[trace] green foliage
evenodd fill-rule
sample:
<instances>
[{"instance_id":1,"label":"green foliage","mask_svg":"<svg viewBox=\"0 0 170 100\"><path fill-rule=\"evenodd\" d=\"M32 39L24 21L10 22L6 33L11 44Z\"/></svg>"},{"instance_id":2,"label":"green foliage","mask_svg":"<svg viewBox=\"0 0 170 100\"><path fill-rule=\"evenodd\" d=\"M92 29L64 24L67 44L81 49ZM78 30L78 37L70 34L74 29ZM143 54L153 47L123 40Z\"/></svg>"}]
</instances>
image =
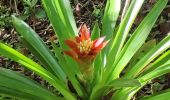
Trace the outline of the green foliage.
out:
<instances>
[{"instance_id":1,"label":"green foliage","mask_svg":"<svg viewBox=\"0 0 170 100\"><path fill-rule=\"evenodd\" d=\"M128 34L141 7L144 1L145 0L132 0L125 16L118 26L116 24L120 10L121 0L107 0L105 11L102 22L102 29L99 28L98 23L95 23L91 36L93 41L101 36L106 36L106 40L110 40L105 49L97 55L93 62L87 62L83 63L79 60L74 60L62 52L63 50L67 50L68 48L64 41L67 39L74 39L75 36L78 36L78 32L72 12L69 0L42 0L43 5L50 21L53 27L60 44L59 48L52 40L51 42L55 55L53 55L49 49L35 31L30 28L26 23L12 15L12 19L13 24L20 36L22 41L37 58L40 61L37 63L0 41L0 54L13 60L19 63L25 67L31 70L48 82L63 95L63 97L52 93L42 87L33 81L15 72L4 69L0 69L0 79L4 81L0 81L0 94L1 94L20 99L40 99L44 100L63 99L75 100L78 98L88 100L98 100L111 93L114 94L109 99L118 100L130 100L134 95L138 91L151 80L155 78L170 72L170 49L170 35L166 36L160 43L156 44L154 39L146 43L145 42L152 28L160 14L167 4L168 0L158 0L155 5L151 10L133 33L131 37L127 38ZM80 68L83 67L84 69L92 67L92 75L88 80L84 78ZM152 96L143 99L150 100L157 98L162 99L168 98L169 91ZM35 4L37 0L23 0L32 7ZM11 81L15 82L11 84L3 84ZM43 16L42 12L38 16ZM89 61L89 59L85 59L85 61ZM22 95L18 93L22 91ZM93 65L87 65L91 63ZM21 84L18 86L15 84Z\"/></svg>"},{"instance_id":2,"label":"green foliage","mask_svg":"<svg viewBox=\"0 0 170 100\"><path fill-rule=\"evenodd\" d=\"M169 89L162 91L159 93L154 94L150 96L147 96L139 100L166 100L167 99L168 100L169 99L170 91Z\"/></svg>"},{"instance_id":3,"label":"green foliage","mask_svg":"<svg viewBox=\"0 0 170 100\"><path fill-rule=\"evenodd\" d=\"M9 21L10 17L9 19L10 13L8 8L7 10L7 7L0 5L0 28L1 28L6 25L7 25L9 24L5 24ZM1 2L0 1L0 3L1 3Z\"/></svg>"},{"instance_id":4,"label":"green foliage","mask_svg":"<svg viewBox=\"0 0 170 100\"><path fill-rule=\"evenodd\" d=\"M24 4L25 3L32 8L33 7L35 6L38 1L39 0L23 0Z\"/></svg>"},{"instance_id":5,"label":"green foliage","mask_svg":"<svg viewBox=\"0 0 170 100\"><path fill-rule=\"evenodd\" d=\"M0 68L0 94L4 94L5 95L14 97L22 99L47 99L54 100L58 97L48 91L39 84L32 80L28 78L26 78L26 77L15 72L8 69Z\"/></svg>"},{"instance_id":6,"label":"green foliage","mask_svg":"<svg viewBox=\"0 0 170 100\"><path fill-rule=\"evenodd\" d=\"M35 51L36 51L37 56L41 58L39 59L44 59L41 62L45 63L45 65L49 66L45 68L51 71L51 72L56 74L59 78L65 79L66 77L64 73L60 67L59 66L57 62L47 46L45 44L41 38L28 26L22 21L13 16L13 23L16 29L20 34L27 44L29 44L29 45L32 49L30 50ZM20 28L21 26L22 28L22 29Z\"/></svg>"}]
</instances>

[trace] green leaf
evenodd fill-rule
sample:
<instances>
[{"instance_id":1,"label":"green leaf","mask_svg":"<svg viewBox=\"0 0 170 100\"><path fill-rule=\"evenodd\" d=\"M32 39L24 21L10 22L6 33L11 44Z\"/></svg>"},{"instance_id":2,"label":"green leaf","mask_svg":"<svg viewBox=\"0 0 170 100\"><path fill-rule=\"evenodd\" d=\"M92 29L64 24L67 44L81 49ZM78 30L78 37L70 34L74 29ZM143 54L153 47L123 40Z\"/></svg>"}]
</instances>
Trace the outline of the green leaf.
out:
<instances>
[{"instance_id":1,"label":"green leaf","mask_svg":"<svg viewBox=\"0 0 170 100\"><path fill-rule=\"evenodd\" d=\"M0 68L0 94L6 95L7 96L14 97L20 99L28 99L32 100L39 99L43 100L47 99L52 100L56 100L58 97L53 94L44 88L39 84L32 80L22 75L8 69Z\"/></svg>"},{"instance_id":2,"label":"green leaf","mask_svg":"<svg viewBox=\"0 0 170 100\"><path fill-rule=\"evenodd\" d=\"M61 48L56 46L56 44L52 41L51 41L53 49L55 54L58 59L59 64L62 66L66 66L68 67L63 67L63 69L66 73L68 77L68 78L71 82L73 86L76 90L78 92L79 96L82 96L83 97L85 93L84 92L82 87L77 80L75 76L77 74L81 72L76 70L79 70L75 67L77 66L69 66L74 64L71 62L72 59L69 60L65 59L65 56L62 54L61 49ZM70 64L68 64L68 60L70 62ZM74 67L76 68L73 68Z\"/></svg>"},{"instance_id":3,"label":"green leaf","mask_svg":"<svg viewBox=\"0 0 170 100\"><path fill-rule=\"evenodd\" d=\"M49 71L53 70L52 71L52 73L55 73L58 78L60 78L62 80L66 80L66 76L62 69L58 64L55 58L50 51L50 50L45 44L41 38L36 34L38 33L34 33L36 32L30 28L26 23L19 19L13 16L12 15L13 20L12 21L16 29L19 33L30 46L32 46L32 49L33 47L35 51L36 49L36 53L38 53L43 60L43 61L47 62L45 63L49 65L47 67L51 68L50 69Z\"/></svg>"},{"instance_id":4,"label":"green leaf","mask_svg":"<svg viewBox=\"0 0 170 100\"><path fill-rule=\"evenodd\" d=\"M33 71L38 75L40 76L52 85L59 91L63 94L65 98L70 99L76 100L75 99L75 98L66 88L65 84L63 84L63 82L57 78L52 74L50 72L46 70L38 64L27 57L23 55L17 51L6 45L0 42L0 52L1 50L0 54L5 56L6 57L7 57L23 65L27 68Z\"/></svg>"},{"instance_id":5,"label":"green leaf","mask_svg":"<svg viewBox=\"0 0 170 100\"><path fill-rule=\"evenodd\" d=\"M125 67L133 56L137 51L143 44L147 38L154 24L162 11L165 7L168 1L169 0L160 0L162 1L158 1L141 23L132 35L131 37L125 45L115 62L115 67L112 76L113 79L119 77L119 75L121 72ZM168 47L168 39L166 38L164 42L166 41L165 46L162 47L163 51ZM136 70L133 71L137 72ZM135 75L132 73L131 73L131 74ZM156 51L155 53L157 53ZM141 64L140 65L141 67Z\"/></svg>"},{"instance_id":6,"label":"green leaf","mask_svg":"<svg viewBox=\"0 0 170 100\"><path fill-rule=\"evenodd\" d=\"M39 0L31 0L31 7L34 7L38 1Z\"/></svg>"},{"instance_id":7,"label":"green leaf","mask_svg":"<svg viewBox=\"0 0 170 100\"><path fill-rule=\"evenodd\" d=\"M116 36L112 33L114 33L114 29L119 15L121 3L121 0L107 0L106 7L105 6L105 11L102 22L103 23L102 28L102 36L106 36L106 39L110 39L112 36Z\"/></svg>"},{"instance_id":8,"label":"green leaf","mask_svg":"<svg viewBox=\"0 0 170 100\"><path fill-rule=\"evenodd\" d=\"M116 34L115 31L115 26L119 15L121 3L121 0L107 0L107 1L104 14L102 22L102 25L101 36L106 36L106 40L112 40L114 39ZM102 60L105 60L107 55L108 55L110 48L110 47L112 44L112 42L109 42L102 52ZM104 66L104 64L100 64L103 66Z\"/></svg>"},{"instance_id":9,"label":"green leaf","mask_svg":"<svg viewBox=\"0 0 170 100\"><path fill-rule=\"evenodd\" d=\"M101 65L102 61L101 54L100 52L95 59L94 62L93 67L94 65L94 72L93 76L94 74L93 79L93 86L99 79L100 81L101 73ZM91 34L91 39L94 40L100 37L100 29L97 21L96 21Z\"/></svg>"},{"instance_id":10,"label":"green leaf","mask_svg":"<svg viewBox=\"0 0 170 100\"><path fill-rule=\"evenodd\" d=\"M107 50L107 57L106 70L104 74L105 76L104 81L108 80L107 78L109 77L113 70L115 66L114 65L116 59L119 54L121 49L122 49L122 45L123 46L129 31L130 31L130 29L140 9L144 1L145 0L132 0L131 3L131 4L124 18L120 24L117 32L114 38L114 40L111 40L111 44L108 46L110 47L108 52Z\"/></svg>"},{"instance_id":11,"label":"green leaf","mask_svg":"<svg viewBox=\"0 0 170 100\"><path fill-rule=\"evenodd\" d=\"M73 38L74 36L78 34L74 18L72 12L69 2L69 0L42 0L43 5L47 13L49 19L52 24L52 25L59 40L60 44L62 48L66 49L69 48L65 45L64 40L69 38Z\"/></svg>"},{"instance_id":12,"label":"green leaf","mask_svg":"<svg viewBox=\"0 0 170 100\"><path fill-rule=\"evenodd\" d=\"M145 75L138 78L139 82L140 80L141 85L140 87L136 87L124 88L121 90L116 92L112 97L112 99L120 100L124 100L125 99L130 100L135 93L139 90L151 80L160 76L166 74L170 72L170 60L166 62L167 63L163 65L158 67L158 68L150 72Z\"/></svg>"},{"instance_id":13,"label":"green leaf","mask_svg":"<svg viewBox=\"0 0 170 100\"><path fill-rule=\"evenodd\" d=\"M40 19L45 18L47 17L45 11L43 9L39 9L36 11L36 15L35 13L36 18Z\"/></svg>"},{"instance_id":14,"label":"green leaf","mask_svg":"<svg viewBox=\"0 0 170 100\"><path fill-rule=\"evenodd\" d=\"M107 56L107 60L108 62L106 66L107 67L108 65L108 68L107 68L109 71L114 62L117 57L117 56L122 48L122 46L123 46L127 36L129 32L132 25L133 24L136 17L144 1L145 0L132 0L131 3L131 4L124 18L121 23L120 22L119 28L115 36L113 41L110 46L110 50Z\"/></svg>"},{"instance_id":15,"label":"green leaf","mask_svg":"<svg viewBox=\"0 0 170 100\"><path fill-rule=\"evenodd\" d=\"M94 40L100 37L100 29L97 21L96 21L91 34L91 39Z\"/></svg>"},{"instance_id":16,"label":"green leaf","mask_svg":"<svg viewBox=\"0 0 170 100\"><path fill-rule=\"evenodd\" d=\"M38 1L39 0L23 0L23 2L24 2L31 7L31 8L35 6Z\"/></svg>"},{"instance_id":17,"label":"green leaf","mask_svg":"<svg viewBox=\"0 0 170 100\"><path fill-rule=\"evenodd\" d=\"M116 89L119 88L128 87L132 87L141 86L140 82L136 79L126 79L118 78L120 79L116 79L110 82L109 85L110 86L111 86Z\"/></svg>"},{"instance_id":18,"label":"green leaf","mask_svg":"<svg viewBox=\"0 0 170 100\"><path fill-rule=\"evenodd\" d=\"M103 86L107 88L103 88L104 90L102 91L105 91L105 95L107 95L108 92L112 89L113 90L117 90L115 92L120 90L121 89L127 88L130 87L140 87L141 86L141 82L140 84L139 80L135 79L131 79L119 78L120 79L116 79L112 81L109 83L108 84L108 85Z\"/></svg>"},{"instance_id":19,"label":"green leaf","mask_svg":"<svg viewBox=\"0 0 170 100\"><path fill-rule=\"evenodd\" d=\"M144 55L150 50L154 47L156 46L156 39L151 39L153 40L150 40L143 45L135 54L130 61L126 70L126 71L131 69Z\"/></svg>"},{"instance_id":20,"label":"green leaf","mask_svg":"<svg viewBox=\"0 0 170 100\"><path fill-rule=\"evenodd\" d=\"M78 32L77 29L73 14L72 9L70 3L70 1L68 0L58 0L59 3L60 4L60 8L62 11L65 22L66 27L69 29L70 34L74 35L73 36L77 35ZM57 0L54 0L56 1L57 1Z\"/></svg>"},{"instance_id":21,"label":"green leaf","mask_svg":"<svg viewBox=\"0 0 170 100\"><path fill-rule=\"evenodd\" d=\"M91 97L89 98L96 99L96 98L98 99L103 95L101 94L100 94L96 91L100 91L100 90L107 81L110 81L107 79L111 76L109 75L112 74L113 70L113 66L112 66L114 63L116 56L120 51L121 50L126 38L129 31L136 17L136 16L138 13L144 1L145 0L133 0L125 16L125 17L119 26L119 28L116 34L110 33L113 34L113 37L107 37L112 39L110 44L108 46L109 50L108 51L107 46L105 50L104 49L104 54L101 56L104 58L106 54L106 62L107 60L105 67L105 71L106 72L102 73L103 77L101 82L99 83L93 88ZM109 1L107 1L114 4L115 5L119 5L119 0L113 0L116 2L111 2L111 0ZM107 13L107 9L109 9L110 8L105 8L106 10L106 15ZM115 16L110 16L108 17L112 18ZM107 2L108 5L105 7L109 7L109 2L108 4ZM111 31L106 28L107 30L109 31ZM102 34L106 34L108 33L104 33ZM113 31L114 33L114 30L110 30ZM105 59L102 60L105 61ZM111 8L110 10L112 10ZM110 23L109 21L108 23ZM110 35L109 33L108 35ZM116 3L117 1L117 4Z\"/></svg>"},{"instance_id":22,"label":"green leaf","mask_svg":"<svg viewBox=\"0 0 170 100\"><path fill-rule=\"evenodd\" d=\"M102 76L101 72L102 74L102 69L103 69L101 65L102 61L102 60L101 56L102 58L101 53L99 53L95 59L94 62L93 67L94 65L93 79L93 83L92 81L94 87L95 85L95 84L99 82L101 80Z\"/></svg>"},{"instance_id":23,"label":"green leaf","mask_svg":"<svg viewBox=\"0 0 170 100\"><path fill-rule=\"evenodd\" d=\"M170 97L170 89L168 89L163 91L162 91L152 95L147 96L139 100L168 100Z\"/></svg>"},{"instance_id":24,"label":"green leaf","mask_svg":"<svg viewBox=\"0 0 170 100\"><path fill-rule=\"evenodd\" d=\"M32 52L35 57L36 58L37 58L39 62L43 65L44 68L51 72L53 72L49 66L48 68L48 64L46 62L36 50L37 49L33 49L35 48L33 47L22 37L20 37L21 42L24 44L25 47L26 45L27 49L28 47L31 52L31 54Z\"/></svg>"},{"instance_id":25,"label":"green leaf","mask_svg":"<svg viewBox=\"0 0 170 100\"><path fill-rule=\"evenodd\" d=\"M160 66L154 70L138 78L140 81L141 82L147 82L152 79L160 76L170 72L170 60L168 61L164 64L161 66Z\"/></svg>"},{"instance_id":26,"label":"green leaf","mask_svg":"<svg viewBox=\"0 0 170 100\"><path fill-rule=\"evenodd\" d=\"M23 0L23 2L30 6L31 6L31 1L29 0Z\"/></svg>"},{"instance_id":27,"label":"green leaf","mask_svg":"<svg viewBox=\"0 0 170 100\"><path fill-rule=\"evenodd\" d=\"M145 71L140 74L144 75L152 71L160 66L164 64L169 60L170 56L170 50L169 50L163 54L155 61L151 64L147 66L145 70L143 70Z\"/></svg>"},{"instance_id":28,"label":"green leaf","mask_svg":"<svg viewBox=\"0 0 170 100\"><path fill-rule=\"evenodd\" d=\"M162 40L158 45L153 48L142 58L141 59L137 64L136 62L136 65L128 71L126 72L125 77L129 78L132 77L136 77L140 72L140 71L144 69L145 67L146 66L157 57L166 50L170 47L170 36L168 36Z\"/></svg>"}]
</instances>

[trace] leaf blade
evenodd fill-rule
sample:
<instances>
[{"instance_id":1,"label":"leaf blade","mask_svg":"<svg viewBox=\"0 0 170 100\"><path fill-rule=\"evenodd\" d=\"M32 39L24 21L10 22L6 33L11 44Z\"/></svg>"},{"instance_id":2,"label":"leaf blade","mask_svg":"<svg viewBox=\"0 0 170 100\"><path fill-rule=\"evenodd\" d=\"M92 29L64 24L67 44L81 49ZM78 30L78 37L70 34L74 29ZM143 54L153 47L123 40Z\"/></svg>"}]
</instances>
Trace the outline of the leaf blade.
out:
<instances>
[{"instance_id":1,"label":"leaf blade","mask_svg":"<svg viewBox=\"0 0 170 100\"><path fill-rule=\"evenodd\" d=\"M26 23L19 19L14 16L12 16L13 20L14 21L12 21L16 29L19 33L22 37L23 35L24 41L25 39L27 43L35 49L33 50L37 50L36 51L41 57L45 62L46 60L46 64L48 64L48 66L53 72L54 73L62 80L66 80L66 76L61 67L60 67L55 59L55 58L50 51L50 50L45 44L42 40L35 32L35 31L30 28Z\"/></svg>"},{"instance_id":2,"label":"leaf blade","mask_svg":"<svg viewBox=\"0 0 170 100\"><path fill-rule=\"evenodd\" d=\"M27 68L33 71L44 79L46 80L57 89L67 98L70 99L70 98L74 100L75 100L75 98L66 88L65 83L64 85L62 81L57 78L52 74L46 70L38 64L27 57L23 55L17 51L10 47L0 42L0 52L1 50L0 54L5 56L6 57L7 57L23 65Z\"/></svg>"},{"instance_id":3,"label":"leaf blade","mask_svg":"<svg viewBox=\"0 0 170 100\"><path fill-rule=\"evenodd\" d=\"M114 73L113 71L114 75L114 76L112 75L113 78L119 77L119 75L124 68L135 53L142 45L145 41L149 34L149 33L151 30L154 24L162 11L165 7L168 1L169 0L161 0L163 1L158 1L147 16L144 19L135 31L132 36L125 45L118 58L117 60L116 58L116 62L118 62L115 66Z\"/></svg>"},{"instance_id":4,"label":"leaf blade","mask_svg":"<svg viewBox=\"0 0 170 100\"><path fill-rule=\"evenodd\" d=\"M0 69L0 92L1 94L5 92L6 90L6 93L5 94L9 96L25 99L47 99L54 100L58 97L56 96L44 88L39 85L41 84L35 83L36 82L28 78L26 78L26 77L15 72L7 69L1 68ZM12 88L12 92L11 90Z\"/></svg>"}]
</instances>

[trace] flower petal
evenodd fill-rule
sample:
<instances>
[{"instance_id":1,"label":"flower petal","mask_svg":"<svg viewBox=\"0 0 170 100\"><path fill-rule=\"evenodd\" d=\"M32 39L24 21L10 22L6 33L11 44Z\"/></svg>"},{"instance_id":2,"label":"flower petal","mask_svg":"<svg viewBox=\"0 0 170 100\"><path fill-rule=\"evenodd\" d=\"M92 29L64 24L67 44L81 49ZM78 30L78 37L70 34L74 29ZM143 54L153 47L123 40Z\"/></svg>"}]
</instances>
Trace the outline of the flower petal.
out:
<instances>
[{"instance_id":1,"label":"flower petal","mask_svg":"<svg viewBox=\"0 0 170 100\"><path fill-rule=\"evenodd\" d=\"M76 60L78 59L78 55L73 51L63 51L65 54L71 57Z\"/></svg>"},{"instance_id":2,"label":"flower petal","mask_svg":"<svg viewBox=\"0 0 170 100\"><path fill-rule=\"evenodd\" d=\"M107 44L109 41L104 41L104 42L99 45L100 46L94 47L92 48L92 52L95 53L101 52L99 51L104 48Z\"/></svg>"},{"instance_id":3,"label":"flower petal","mask_svg":"<svg viewBox=\"0 0 170 100\"><path fill-rule=\"evenodd\" d=\"M105 36L101 37L100 38L95 40L93 43L93 48L97 48L101 45L102 45L103 42L105 38Z\"/></svg>"},{"instance_id":4,"label":"flower petal","mask_svg":"<svg viewBox=\"0 0 170 100\"><path fill-rule=\"evenodd\" d=\"M84 23L82 26L81 24L80 32L80 36L82 40L86 40L90 39L90 33L86 25Z\"/></svg>"},{"instance_id":5,"label":"flower petal","mask_svg":"<svg viewBox=\"0 0 170 100\"><path fill-rule=\"evenodd\" d=\"M69 40L65 40L65 43L75 52L79 54L79 50L75 41L73 40L67 39Z\"/></svg>"},{"instance_id":6,"label":"flower petal","mask_svg":"<svg viewBox=\"0 0 170 100\"><path fill-rule=\"evenodd\" d=\"M108 40L104 42L103 41L101 48L102 49L108 44L109 40Z\"/></svg>"},{"instance_id":7,"label":"flower petal","mask_svg":"<svg viewBox=\"0 0 170 100\"><path fill-rule=\"evenodd\" d=\"M77 43L80 43L82 40L80 37L76 36L75 38Z\"/></svg>"},{"instance_id":8,"label":"flower petal","mask_svg":"<svg viewBox=\"0 0 170 100\"><path fill-rule=\"evenodd\" d=\"M71 48L73 48L77 47L77 46L74 40L68 39L64 41L66 42L65 43Z\"/></svg>"}]
</instances>

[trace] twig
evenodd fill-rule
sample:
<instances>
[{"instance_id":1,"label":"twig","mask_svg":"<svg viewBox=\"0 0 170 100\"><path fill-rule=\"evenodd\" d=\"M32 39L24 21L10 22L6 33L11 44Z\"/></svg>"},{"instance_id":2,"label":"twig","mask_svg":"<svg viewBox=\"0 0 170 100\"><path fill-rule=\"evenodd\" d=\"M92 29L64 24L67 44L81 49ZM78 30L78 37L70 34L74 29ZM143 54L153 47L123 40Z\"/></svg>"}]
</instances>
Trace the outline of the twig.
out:
<instances>
[{"instance_id":1,"label":"twig","mask_svg":"<svg viewBox=\"0 0 170 100\"><path fill-rule=\"evenodd\" d=\"M15 9L17 16L19 13L17 8L17 4L18 0L14 0Z\"/></svg>"}]
</instances>

